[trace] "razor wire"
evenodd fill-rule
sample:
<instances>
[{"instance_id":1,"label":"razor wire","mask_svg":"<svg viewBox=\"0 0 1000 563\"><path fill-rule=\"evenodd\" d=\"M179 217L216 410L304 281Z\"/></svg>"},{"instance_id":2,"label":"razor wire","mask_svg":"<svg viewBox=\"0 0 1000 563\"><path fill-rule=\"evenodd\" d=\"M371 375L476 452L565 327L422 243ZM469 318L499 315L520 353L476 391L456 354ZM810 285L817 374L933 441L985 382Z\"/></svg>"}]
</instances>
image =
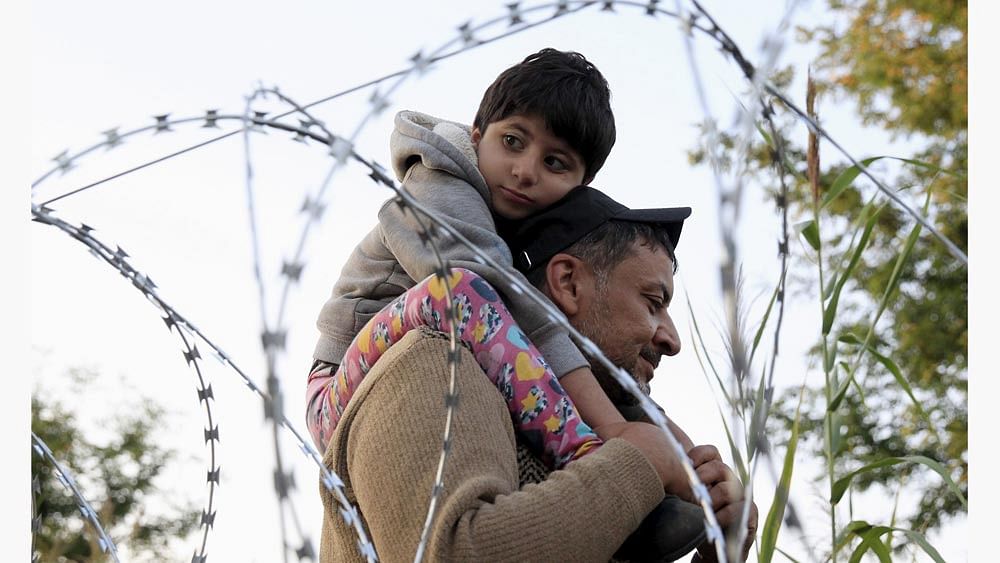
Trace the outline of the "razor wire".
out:
<instances>
[{"instance_id":1,"label":"razor wire","mask_svg":"<svg viewBox=\"0 0 1000 563\"><path fill-rule=\"evenodd\" d=\"M284 409L282 391L276 375L276 356L284 341L284 335L278 330L272 330L267 318L266 291L261 273L257 223L256 218L255 203L252 190L253 182L253 170L250 157L250 133L258 129L251 126L249 115L251 105L257 95L266 95L266 91L259 89L248 97L243 115L243 139L247 197L247 205L250 227L254 277L258 288L258 299L260 307L260 321L262 325L261 340L266 361L267 389L272 401L265 410L265 421L270 419L275 460L274 483L279 505L279 527L281 534L283 560L287 563L288 547L287 530L285 520L285 506L288 505L298 534L303 541L303 551L297 552L300 560L304 557L313 560L312 543L306 540L287 490L294 484L292 472L284 473L278 429L278 421ZM255 116L259 118L267 114L256 112ZM282 271L289 271L287 263Z\"/></svg>"},{"instance_id":2,"label":"razor wire","mask_svg":"<svg viewBox=\"0 0 1000 563\"><path fill-rule=\"evenodd\" d=\"M743 403L743 381L748 371L740 326L737 302L738 291L736 277L738 252L733 232L739 221L740 185L728 190L724 186L721 176L722 166L718 152L716 122L708 103L698 66L695 62L690 30L696 21L696 15L683 9L681 0L674 0L684 28L681 36L695 91L703 115L708 156L718 197L718 223L722 244L722 259L720 265L720 288L723 294L727 323L729 327L729 348L732 371L732 385L738 389L739 395L734 394L741 408ZM730 531L728 552L718 541L715 545L717 556L721 562L731 557L738 560L742 542L737 541L742 533L737 529L735 542ZM744 513L749 517L749 507L752 500L752 489L748 487ZM728 36L717 37L725 53ZM741 512L740 528L745 532L746 523ZM737 408L736 403L732 407L732 415L735 423ZM747 481L752 484L753 478L752 471Z\"/></svg>"},{"instance_id":3,"label":"razor wire","mask_svg":"<svg viewBox=\"0 0 1000 563\"><path fill-rule=\"evenodd\" d=\"M120 561L115 544L101 525L96 512L79 489L71 473L64 468L54 456L47 444L32 431L33 450L51 464L60 483L71 492L85 521L93 527L98 536L98 545L102 552L110 556L116 563ZM40 525L40 519L36 517L32 521L33 540L34 542L34 533ZM37 486L37 480L33 484L33 494Z\"/></svg>"},{"instance_id":4,"label":"razor wire","mask_svg":"<svg viewBox=\"0 0 1000 563\"><path fill-rule=\"evenodd\" d=\"M967 266L967 255L921 215L899 198L816 122L768 81L762 72L758 74L726 32L713 22L711 27L702 26L693 14L679 7L676 13L659 7L660 0L641 2L630 0L561 0L557 2L548 2L523 9L518 1L507 5L509 12L507 16L496 18L474 27L468 22L459 27L460 38L446 43L445 47L461 40L463 46L451 52L434 57L425 57L420 50L410 59L414 65L304 105L309 108L395 77L403 79L415 70L420 75L433 63L460 53L595 5L601 5L601 11L614 13L614 6L628 6L641 8L647 16L666 15L680 20L685 33L697 30L718 42L722 51L730 55L749 80L783 103L816 134L830 142L855 166L867 177L897 206L910 215L942 242L957 259ZM31 185L33 189L57 170L68 171L76 159L103 146L114 147L125 137L114 128L104 132L108 139L73 155L65 150L52 159L58 163ZM47 204L152 165L237 134L236 130L116 174L43 202ZM476 39L475 32L503 21L519 28L485 39ZM557 10L549 17L536 22L526 23L523 16L529 13L553 8ZM385 110L386 99L376 94L370 101ZM698 3L693 2L707 19L711 19ZM206 120L211 119L210 115L214 110L208 110ZM158 123L163 116L156 116Z\"/></svg>"},{"instance_id":5,"label":"razor wire","mask_svg":"<svg viewBox=\"0 0 1000 563\"><path fill-rule=\"evenodd\" d=\"M405 205L427 217L437 226L430 231L432 236L438 228L474 253L474 260L496 269L506 280L514 291L525 294L544 310L548 318L561 326L587 354L604 365L620 385L635 396L654 422L664 433L670 446L680 462L694 495L705 512L707 533L708 537L722 543L722 533L715 518L707 488L700 482L683 448L667 427L666 418L651 399L640 390L634 378L623 369L613 364L591 340L580 333L569 323L564 314L521 277L511 273L508 266L503 266L478 248L435 213L422 205L372 164L357 156L356 160L372 169L372 179L395 191L397 195L397 204ZM426 537L418 547L418 554L422 553ZM433 514L428 514L428 521L433 520ZM449 404L449 408L454 408L454 404ZM440 493L435 486L435 493Z\"/></svg>"},{"instance_id":6,"label":"razor wire","mask_svg":"<svg viewBox=\"0 0 1000 563\"><path fill-rule=\"evenodd\" d=\"M163 319L169 331L177 328L185 347L184 356L187 364L195 366L202 387L198 389L199 402L208 404L207 399L214 398L211 385L204 386L198 362L202 357L195 343L189 343L185 335L189 338L196 338L209 347L218 361L236 373L251 391L258 395L266 404L271 402L271 398L261 390L231 358L202 332L157 294L156 287L147 276L130 265L125 259L129 255L119 247L115 251L93 236L93 228L85 224L78 227L54 216L53 210L33 204L32 209L33 220L57 228L89 248L91 253L114 268L145 296L150 303L165 315ZM326 468L317 452L304 440L287 419L282 414L280 423L296 440L301 450L320 468L322 484L332 492L341 507L340 514L348 526L353 528L358 537L358 548L362 555L372 562L376 561L373 547L368 539L356 510L348 501L343 489L344 485L337 475ZM207 476L212 492L219 481L220 469L214 462L214 443L219 441L219 424L212 425L210 418L210 427L204 430L205 441L210 443L212 448L212 465ZM216 513L212 507L210 496L209 507L202 512L201 526L205 527L201 554L195 553L192 563L204 563L207 558L204 550L209 530L213 527ZM91 509L90 514L97 520Z\"/></svg>"},{"instance_id":7,"label":"razor wire","mask_svg":"<svg viewBox=\"0 0 1000 563\"><path fill-rule=\"evenodd\" d=\"M206 113L205 123L203 127L215 126L215 123L220 116L213 109ZM70 167L71 161L66 157L66 153L64 151L57 159L57 163L64 172ZM103 146L106 144L110 147L115 145L120 142L118 138L119 136L115 130L113 130L108 134L109 138L109 141L97 146ZM463 35L463 41L467 44L472 43L471 36L468 32L468 26L464 26L465 28ZM559 5L559 9L555 17L565 12L566 3L560 2ZM381 101L376 95L372 97L373 105L378 107ZM157 131L160 131L165 118L157 118L158 124ZM432 511L428 515L428 526L433 516ZM610 8L611 3L605 3L605 7L606 9ZM255 268L256 271L259 279L259 268ZM591 3L583 3L581 6L589 5ZM269 339L265 337L263 340L267 343ZM269 374L269 383L273 380ZM511 19L513 20L518 17L514 15ZM440 490L440 487L435 487L435 490ZM270 385L269 386L269 391L273 391ZM447 444L448 440L446 435L445 442ZM265 336L267 333L266 328L265 330ZM433 511L433 500L432 502L432 509ZM280 394L276 396L280 398ZM514 7L512 6L512 12ZM77 155L78 158L81 155ZM276 395L272 395L273 398Z\"/></svg>"},{"instance_id":8,"label":"razor wire","mask_svg":"<svg viewBox=\"0 0 1000 563\"><path fill-rule=\"evenodd\" d=\"M622 386L636 396L653 421L666 435L668 443L680 462L695 497L705 513L707 535L721 552L724 542L721 529L715 519L711 498L706 487L701 483L683 448L667 427L665 417L652 400L642 392L631 375L611 362L595 344L572 327L564 315L522 277L511 274L508 266L501 265L453 228L441 217L418 202L403 188L386 175L384 168L352 151L351 158L368 168L372 180L394 191L397 205L408 206L413 213L418 212L434 224L420 233L421 241L432 243L439 230L450 236L471 251L476 261L494 268L504 277L514 291L525 294L544 310L549 318L566 330L588 355L601 362ZM425 551L431 525L434 519L438 498L444 489L443 470L451 442L450 424L457 401L457 390L453 387L457 355L453 344L447 357L452 380L446 398L446 426L441 457L420 542L417 547L415 561L420 561ZM279 127L322 142L322 136L308 129L286 125ZM434 252L439 262L437 276L447 279L449 267L435 247ZM456 326L453 308L449 301L448 310L452 332ZM338 139L334 136L325 141L332 148ZM719 561L726 560L723 552Z\"/></svg>"},{"instance_id":9,"label":"razor wire","mask_svg":"<svg viewBox=\"0 0 1000 563\"><path fill-rule=\"evenodd\" d=\"M508 5L511 14L508 17L491 20L485 24L475 27L466 24L459 28L462 33L460 41L465 45L456 51L446 55L441 56L424 58L419 52L414 58L414 65L409 69L403 71L402 78L392 87L388 89L385 95L379 95L377 91L371 100L374 107L384 109L384 105L387 105L386 96L390 93L414 70L418 70L418 73L426 69L430 63L466 50L495 39L479 40L475 38L474 33L479 30L493 23L501 21L509 21L511 26L524 23L522 16L530 11L541 10L545 8L555 6L558 11L547 20L530 24L533 25L538 25L545 22L565 14L569 12L571 6L575 9L580 9L597 4L602 4L602 10L608 11L612 11L614 5L631 5L644 7L647 11L647 15L654 15L658 13L662 13L675 17L680 17L676 14L664 11L656 6L657 2L654 1L644 4L637 2L629 2L620 1L616 2L562 2L546 4L527 9L521 9L518 3ZM68 171L76 160L91 151L102 146L107 146L110 148L120 143L121 139L129 135L148 130L153 127L148 127L126 134L121 134L117 132L117 128L105 132L107 139L103 142L89 149L70 157L67 150L56 157L57 165L54 169L35 182L35 186L44 180L53 172L61 169L64 172ZM160 116L157 116L157 127L162 123L181 123L187 121L205 120L204 127L208 127L212 124L221 119L245 119L246 116L221 116L216 113L213 115L213 110L209 110L205 117L191 118L169 122L165 116L161 121ZM311 216L318 215L321 213L321 204L318 200L312 201L307 197L306 203L303 207L303 211L308 211ZM692 18L684 23L687 29L697 29L714 37L718 40L708 29L700 26ZM289 284L294 276L290 273L296 271L296 266L301 264L294 260L288 274ZM753 66L747 67L742 63L740 65L746 73L748 67L752 71L748 75L753 76ZM368 119L367 115L356 131L355 136L359 132L364 123ZM307 107L333 98L331 97L302 107ZM378 84L385 79L381 79L368 83L369 86L373 83ZM204 146L207 142L192 147L192 149ZM770 92L774 96L773 87L767 86ZM500 37L519 31L515 30L504 34ZM788 105L791 106L785 99L776 96ZM239 130L224 135L228 136L239 132ZM402 201L406 202L406 198L400 194ZM654 413L648 413L655 419L657 418ZM832 141L823 131L822 135ZM632 390L627 383L623 386ZM374 178L375 173L373 168L373 179L381 180ZM619 375L613 369L612 373ZM572 327L568 327L573 334ZM433 217L428 215L432 220L434 223ZM720 42L725 47L726 43ZM600 356L599 351L595 356ZM401 75L397 72L395 76ZM641 397L639 402L643 403ZM157 128L157 133L161 130ZM899 205L904 205L900 201ZM714 29L718 30L717 25ZM324 182L324 190L326 183Z\"/></svg>"},{"instance_id":10,"label":"razor wire","mask_svg":"<svg viewBox=\"0 0 1000 563\"><path fill-rule=\"evenodd\" d=\"M446 43L426 56L420 51L410 59L414 64L408 71L398 75L396 80L383 91L379 83L369 99L372 108L365 113L350 137L344 139L331 134L321 122L309 114L307 109L311 104L298 106L275 89L258 88L248 99L244 114L249 117L252 101L260 95L273 94L293 108L282 116L295 112L306 117L298 121L305 130L316 124L330 140L330 154L336 158L315 196L307 195L302 210L308 213L293 259L283 261L282 272L285 277L275 330L286 333L282 325L290 286L297 280L304 266L302 255L311 225L319 219L325 206L324 195L334 175L352 150L354 141L371 118L381 113L388 105L388 99L412 74L421 75L426 72L430 63L532 27L546 21L526 23L523 16L530 11L545 9L543 5L523 12L517 3L508 5L509 16L495 18L477 26L466 23L459 27L460 36ZM440 492L443 488L443 473L450 437L450 422L453 416L452 403L448 399L446 413L446 427L441 458L426 521L417 550L416 561L422 558ZM261 297L261 306L266 332L270 331L267 325L263 281L260 276L259 255L257 248L257 227L253 209L252 172L249 156L249 128L245 122L243 127L246 159L247 191L254 251L254 269ZM519 28L483 40L475 39L475 33L501 22L507 22L510 27L520 24ZM588 6L592 3L581 3L571 10L568 3L560 2L551 18L556 18ZM273 373L275 356L272 349L266 349L269 374ZM269 389L273 396L280 396L278 389L271 389L270 384L280 385L280 379L269 376ZM446 51L457 42L461 43L457 50L450 53ZM306 136L299 131L295 138L304 142ZM450 386L454 385L454 365L450 365L452 376ZM450 387L449 398L456 391ZM449 305L448 314L454 314ZM254 116L263 117L258 111Z\"/></svg>"},{"instance_id":11,"label":"razor wire","mask_svg":"<svg viewBox=\"0 0 1000 563\"><path fill-rule=\"evenodd\" d=\"M216 512L214 506L215 490L219 483L220 470L216 460L216 444L219 440L219 426L213 422L213 415L209 399L214 399L211 384L207 385L198 362L200 355L196 345L189 341L189 337L179 328L177 320L170 308L160 307L166 316L162 319L171 333L176 326L181 343L185 362L194 369L198 382L198 392L199 403L203 403L208 427L204 431L204 438L209 447L209 468L207 472L207 480L209 484L208 500L201 513L199 528L204 528L200 547L191 560L198 563L205 560L209 529L213 528ZM139 272L128 263L129 254L119 246L114 250L96 240L91 233L95 230L91 226L83 224L77 229L55 222L50 222L51 216L47 209L33 207L32 212L36 221L56 226L71 236L88 246L91 254L116 267L147 299L155 304L159 304L160 300L155 291L157 286L150 278Z\"/></svg>"},{"instance_id":12,"label":"razor wire","mask_svg":"<svg viewBox=\"0 0 1000 563\"><path fill-rule=\"evenodd\" d=\"M630 375L607 359L596 345L577 331L569 324L564 315L531 286L509 272L455 230L436 214L424 207L386 175L382 167L353 153L352 158L368 168L372 180L392 189L397 195L396 203L408 206L434 223L422 239L431 243L439 228L472 251L476 260L497 269L507 280L515 291L525 293L546 311L547 317L564 327L586 353L601 362L623 387L635 395L650 415L654 423L662 430L680 462L694 494L705 512L709 537L719 545L723 542L721 530L716 522L707 488L701 484L682 447L666 426L666 419L649 397L644 394ZM186 328L215 350L223 359L225 355L189 322L185 320L143 283L135 280L147 280L121 258L128 255L119 249L119 256L92 237L89 229L76 228L53 216L51 210L33 205L32 212L37 221L56 226L93 249L95 244L111 256L100 256L115 267L162 310L166 311L177 326ZM342 506L341 514L349 524L354 524L361 543L366 541L355 507ZM443 483L437 482L432 490L432 501L428 511L425 529L432 523L437 504L433 500L443 492ZM305 451L323 467L322 462L282 415L283 424L291 430ZM225 362L236 371L252 389L268 402L272 399L257 388L229 359ZM442 456L437 475L443 477L443 469L450 443L448 434L443 441ZM452 384L449 397L446 401L448 409L455 409L457 395ZM374 560L374 550L369 543L360 546L363 555ZM316 133L293 126L284 127L315 139ZM448 355L453 377L457 355L453 349ZM422 533L423 538L417 548L417 553L421 555L426 547L427 533ZM440 274L447 278L448 264L439 262ZM450 415L446 424L446 431L450 426ZM195 350L190 356L200 357ZM449 306L449 312L453 314L453 307ZM217 426L214 435L218 439Z\"/></svg>"},{"instance_id":13,"label":"razor wire","mask_svg":"<svg viewBox=\"0 0 1000 563\"><path fill-rule=\"evenodd\" d=\"M450 285L447 281L450 268L441 254L427 225L415 214L421 230L418 234L424 242L430 245L440 267L434 274L443 282L445 291L446 313L449 324L449 351L448 355L449 389L445 399L446 408L445 423L442 451L435 478L428 512L417 553L416 560L421 560L440 495L444 491L443 478L444 468L452 439L451 428L458 397L456 378L458 355L457 319ZM317 126L325 136L326 142L330 146L329 155L336 159L335 167L342 165L352 151L352 143L344 140L330 132L322 121L318 120L302 107L276 89L259 88L249 97L244 117L249 122L250 104L258 95L274 94L282 102L293 107L293 111L302 114L306 119L300 119L300 128L289 128L277 123L267 123L267 125L283 129L296 131L296 140L317 139L324 143L324 138L311 131L312 126ZM249 127L244 127L248 205L254 241L256 237L257 227L253 201L252 168L249 157ZM262 302L262 316L265 334L271 332L267 323L263 281L259 274L259 250L254 242L254 266ZM278 379L274 376L276 355L276 347L267 347L269 392L280 394ZM278 323L282 320L290 284L284 285L278 317ZM287 261L283 263L283 273L291 270ZM369 167L374 175L377 165L370 163ZM256 120L260 122L261 112L254 112ZM304 234L299 247L299 254L305 242ZM303 266L297 265L294 270L298 274ZM276 450L280 461L280 452L276 440ZM279 493L279 497L285 500L286 496ZM328 180L332 173L327 175ZM296 263L299 257L297 252Z\"/></svg>"},{"instance_id":14,"label":"razor wire","mask_svg":"<svg viewBox=\"0 0 1000 563\"><path fill-rule=\"evenodd\" d=\"M733 372L732 384L739 393L735 395L741 410L744 404L744 382L750 373L752 356L748 357L744 346L737 302L739 289L736 275L738 252L735 231L739 224L744 175L739 168L733 175L734 184L728 192L724 187L721 175L722 169L717 151L715 120L709 107L698 67L695 63L690 33L684 33L682 37L689 66L709 137L706 146L718 195L718 223L723 245L723 260L720 266L720 283L724 298L729 334L731 364ZM787 31L792 15L798 4L796 0L789 4L773 36L764 38L764 63L758 69L746 60L740 49L697 0L691 0L698 13L688 12L683 21L693 22L701 16L709 21L709 34L716 38L724 53L731 57L749 82L754 96L761 106L760 114L771 130L774 144L772 155L781 186L777 204L781 217L781 229L778 250L781 263L776 298L778 302L778 315L775 325L768 383L764 393L764 405L756 405L754 417L758 411L766 421L773 392L773 374L777 359L784 308L784 293L788 254L787 189L784 180L784 151L772 119L773 109L760 92L760 84L770 73L781 51L780 37ZM765 457L773 475L775 471L763 434L763 426L751 423L746 431L751 432L756 427L760 435L747 437L748 458L754 446L758 453L750 468L745 490L745 500L735 530L731 530L728 556L737 560L747 535L754 480L761 457ZM736 109L741 130L735 150L739 163L744 164L743 155L747 154L755 126L755 119L750 111ZM793 526L806 546L804 529L796 518ZM732 420L736 428L737 405L732 405ZM791 514L795 513L794 504L789 494L787 502ZM680 0L675 0L678 12L683 13ZM745 422L746 415L744 410L741 419Z\"/></svg>"}]
</instances>

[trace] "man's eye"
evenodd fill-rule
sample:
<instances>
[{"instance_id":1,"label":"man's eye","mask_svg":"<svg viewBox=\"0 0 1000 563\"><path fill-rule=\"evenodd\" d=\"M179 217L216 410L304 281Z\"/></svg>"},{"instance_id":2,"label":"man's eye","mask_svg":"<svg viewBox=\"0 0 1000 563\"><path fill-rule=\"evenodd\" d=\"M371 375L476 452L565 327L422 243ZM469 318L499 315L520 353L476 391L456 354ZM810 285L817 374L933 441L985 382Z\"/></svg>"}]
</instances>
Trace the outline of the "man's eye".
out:
<instances>
[{"instance_id":1,"label":"man's eye","mask_svg":"<svg viewBox=\"0 0 1000 563\"><path fill-rule=\"evenodd\" d=\"M546 158L545 162L550 169L556 172L563 172L568 170L568 166L560 159L553 156L551 156Z\"/></svg>"},{"instance_id":2,"label":"man's eye","mask_svg":"<svg viewBox=\"0 0 1000 563\"><path fill-rule=\"evenodd\" d=\"M651 312L655 312L660 310L664 308L664 303L661 299L652 297L648 297L647 299L650 305Z\"/></svg>"}]
</instances>

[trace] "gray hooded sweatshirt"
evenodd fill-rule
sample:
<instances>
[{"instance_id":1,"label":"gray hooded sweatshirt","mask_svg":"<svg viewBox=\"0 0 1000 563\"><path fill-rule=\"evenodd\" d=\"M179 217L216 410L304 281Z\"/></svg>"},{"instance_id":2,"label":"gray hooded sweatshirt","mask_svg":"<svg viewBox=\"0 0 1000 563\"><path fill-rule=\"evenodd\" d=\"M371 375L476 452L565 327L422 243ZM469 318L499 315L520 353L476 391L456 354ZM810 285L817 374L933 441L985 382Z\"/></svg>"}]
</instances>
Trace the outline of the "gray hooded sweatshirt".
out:
<instances>
[{"instance_id":1,"label":"gray hooded sweatshirt","mask_svg":"<svg viewBox=\"0 0 1000 563\"><path fill-rule=\"evenodd\" d=\"M411 111L397 113L390 143L393 172L409 193L506 269L530 285L513 267L509 249L497 233L489 206L490 192L479 170L470 127ZM353 251L320 314L316 324L321 334L314 351L314 359L339 364L355 336L372 317L395 298L434 272L439 265L431 247L423 243L418 235L421 230L413 215L389 199L380 208L377 224ZM513 317L543 355L557 377L589 364L565 331L526 295L514 290L498 271L473 259L473 253L461 243L446 235L436 239L440 252L453 266L475 271L500 292Z\"/></svg>"}]
</instances>

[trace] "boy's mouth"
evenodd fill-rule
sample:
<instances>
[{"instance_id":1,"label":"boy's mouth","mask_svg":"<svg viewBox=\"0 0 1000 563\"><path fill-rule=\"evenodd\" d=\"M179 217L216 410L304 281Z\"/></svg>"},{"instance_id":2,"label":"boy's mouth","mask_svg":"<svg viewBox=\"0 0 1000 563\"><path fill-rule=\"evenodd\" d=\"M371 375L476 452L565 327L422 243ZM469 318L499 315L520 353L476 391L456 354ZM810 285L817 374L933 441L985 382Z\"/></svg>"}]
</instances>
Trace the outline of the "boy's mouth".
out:
<instances>
[{"instance_id":1,"label":"boy's mouth","mask_svg":"<svg viewBox=\"0 0 1000 563\"><path fill-rule=\"evenodd\" d=\"M529 197L525 195L515 191L507 188L503 186L499 186L500 191L509 199L517 203L526 204L533 204L534 200Z\"/></svg>"}]
</instances>

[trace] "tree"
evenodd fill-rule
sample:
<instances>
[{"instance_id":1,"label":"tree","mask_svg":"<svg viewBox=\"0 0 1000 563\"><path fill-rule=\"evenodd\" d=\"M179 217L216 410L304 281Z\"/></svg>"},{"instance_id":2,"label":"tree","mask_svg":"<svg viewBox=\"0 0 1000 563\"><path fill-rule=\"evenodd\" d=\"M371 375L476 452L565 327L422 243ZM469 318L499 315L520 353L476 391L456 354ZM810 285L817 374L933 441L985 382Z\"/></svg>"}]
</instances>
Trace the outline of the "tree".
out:
<instances>
[{"instance_id":1,"label":"tree","mask_svg":"<svg viewBox=\"0 0 1000 563\"><path fill-rule=\"evenodd\" d=\"M913 187L930 192L929 216L938 230L967 252L967 5L965 1L873 0L846 2L830 1L831 9L847 23L841 27L825 26L804 34L805 39L817 40L821 47L817 69L824 74L828 91L853 100L863 121L896 135L917 136L925 145L910 158L927 163L930 167L905 167L895 182L896 189ZM967 422L967 268L954 259L938 240L924 232L917 242L899 280L898 291L878 332L880 350L889 350L928 415L904 395L885 366L869 354L860 392L849 395L842 412L846 428L844 448L862 463L893 456L921 454L944 463L967 495L968 459ZM899 209L890 209L878 223L875 239L854 277L858 290L875 302L880 298L894 267L900 244L912 224ZM960 511L963 506L939 479L930 480L908 525L914 529L938 528L943 519ZM923 481L928 476L921 466L897 466L862 475L856 483L861 488L911 478ZM862 307L843 319L842 331L863 335L871 321ZM858 212L862 198L856 190L830 212L843 216Z\"/></svg>"},{"instance_id":2,"label":"tree","mask_svg":"<svg viewBox=\"0 0 1000 563\"><path fill-rule=\"evenodd\" d=\"M917 142L920 148L906 157L926 164L885 167L896 175L887 184L918 207L929 193L925 214L936 228L965 251L967 247L967 4L963 1L897 0L829 0L833 24L801 31L801 40L815 42L821 48L814 67L820 94L852 103L863 123ZM943 463L966 497L968 492L967 399L967 270L926 229L913 247L871 343L873 353L863 353L852 386L832 414L833 452L823 438L829 402L825 386L808 381L799 426L811 449L821 457L832 455L835 476L871 462L906 455L922 455ZM851 339L864 339L914 221L904 211L888 205L878 215L868 244L846 287L852 297L840 306L831 335L840 360L853 358L858 349ZM964 507L941 479L921 464L902 464L862 473L852 483L858 491L877 486L893 490L905 483L920 494L918 509L906 516L908 528L920 531L932 530ZM854 223L874 191L855 182L821 212L824 267L827 272L843 271L843 258L861 228ZM786 164L793 168L788 199L790 213L800 221L813 218L813 197L823 197L848 166L843 162L821 169L814 188L808 173L808 147L795 146L789 138L793 127L803 127L789 117L779 123ZM767 188L770 199L778 196L778 183L771 166L771 149L762 141L746 156L751 180ZM798 389L778 399L770 424L773 435L787 435L798 403ZM798 293L820 294L814 275L791 274L792 286ZM792 81L791 69L784 69L772 78L782 88ZM894 365L913 391L914 402L892 370ZM799 257L792 272L801 272L810 259ZM734 136L723 135L723 151L732 147ZM693 162L704 162L704 150L691 152ZM829 351L818 344L811 352L821 358ZM847 374L834 364L843 381ZM737 157L728 151L729 162Z\"/></svg>"},{"instance_id":3,"label":"tree","mask_svg":"<svg viewBox=\"0 0 1000 563\"><path fill-rule=\"evenodd\" d=\"M119 547L126 544L136 559L169 560L168 542L174 538L183 538L198 526L199 512L188 506L172 507L170 514L155 515L147 513L148 503L157 489L157 478L175 453L155 445L154 432L163 422L163 410L147 399L129 415L120 418L109 425L114 436L110 443L99 445L87 439L74 414L58 401L35 392L32 396L32 430L51 449L54 456L73 476L82 487L105 530ZM37 492L33 499L39 526L34 538L34 549L41 562L100 560L97 535L82 518L74 498L59 482L51 464L38 455L32 455L31 467L34 487Z\"/></svg>"}]
</instances>

